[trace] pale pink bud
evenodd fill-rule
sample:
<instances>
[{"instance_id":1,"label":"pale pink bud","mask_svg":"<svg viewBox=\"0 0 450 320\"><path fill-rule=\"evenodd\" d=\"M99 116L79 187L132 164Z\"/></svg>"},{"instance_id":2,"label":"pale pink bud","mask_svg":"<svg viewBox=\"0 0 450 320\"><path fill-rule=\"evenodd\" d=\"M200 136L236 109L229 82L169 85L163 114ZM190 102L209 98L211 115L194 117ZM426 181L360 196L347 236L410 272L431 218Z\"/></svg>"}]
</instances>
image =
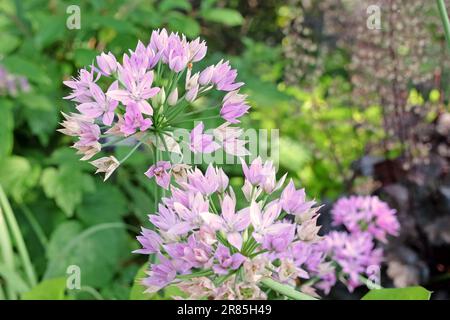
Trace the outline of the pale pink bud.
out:
<instances>
[{"instance_id":1,"label":"pale pink bud","mask_svg":"<svg viewBox=\"0 0 450 320\"><path fill-rule=\"evenodd\" d=\"M210 66L208 67L200 73L199 79L198 81L200 85L204 86L210 83L213 75L214 73L214 66Z\"/></svg>"},{"instance_id":2,"label":"pale pink bud","mask_svg":"<svg viewBox=\"0 0 450 320\"><path fill-rule=\"evenodd\" d=\"M173 106L177 104L178 98L178 90L176 87L170 94L168 97L167 101L169 106Z\"/></svg>"}]
</instances>

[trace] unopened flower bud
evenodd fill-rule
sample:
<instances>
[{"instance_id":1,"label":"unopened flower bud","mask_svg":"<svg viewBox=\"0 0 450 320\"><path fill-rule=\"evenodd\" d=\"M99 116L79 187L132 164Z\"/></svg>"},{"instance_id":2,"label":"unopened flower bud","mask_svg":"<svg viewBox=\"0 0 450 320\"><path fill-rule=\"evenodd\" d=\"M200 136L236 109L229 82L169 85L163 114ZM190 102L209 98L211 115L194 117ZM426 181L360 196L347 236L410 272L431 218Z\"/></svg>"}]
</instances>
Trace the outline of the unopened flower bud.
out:
<instances>
[{"instance_id":1,"label":"unopened flower bud","mask_svg":"<svg viewBox=\"0 0 450 320\"><path fill-rule=\"evenodd\" d=\"M187 91L185 99L189 102L191 102L195 100L197 96L199 87L197 84L196 86L189 90Z\"/></svg>"},{"instance_id":2,"label":"unopened flower bud","mask_svg":"<svg viewBox=\"0 0 450 320\"><path fill-rule=\"evenodd\" d=\"M178 98L178 89L176 88L169 94L167 102L169 106L173 106L177 104Z\"/></svg>"}]
</instances>

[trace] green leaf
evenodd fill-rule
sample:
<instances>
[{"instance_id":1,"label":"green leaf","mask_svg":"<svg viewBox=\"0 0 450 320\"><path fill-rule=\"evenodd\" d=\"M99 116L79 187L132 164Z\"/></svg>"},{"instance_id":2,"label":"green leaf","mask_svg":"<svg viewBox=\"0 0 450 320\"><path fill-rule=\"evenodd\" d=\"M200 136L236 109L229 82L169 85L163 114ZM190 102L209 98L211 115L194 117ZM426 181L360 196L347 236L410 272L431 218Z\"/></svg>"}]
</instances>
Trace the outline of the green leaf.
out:
<instances>
[{"instance_id":1,"label":"green leaf","mask_svg":"<svg viewBox=\"0 0 450 320\"><path fill-rule=\"evenodd\" d=\"M19 37L12 35L3 31L2 32L2 41L0 41L0 55L5 55L11 52L15 49L17 48L20 43L20 41Z\"/></svg>"},{"instance_id":2,"label":"green leaf","mask_svg":"<svg viewBox=\"0 0 450 320\"><path fill-rule=\"evenodd\" d=\"M229 26L237 26L242 24L244 19L241 14L237 11L232 9L222 8L211 8L213 9L208 9L201 12L201 16L208 21L220 23Z\"/></svg>"},{"instance_id":3,"label":"green leaf","mask_svg":"<svg viewBox=\"0 0 450 320\"><path fill-rule=\"evenodd\" d=\"M23 294L22 299L25 300L64 300L65 297L66 279L65 277L59 277L61 278L56 278L45 280L40 283L31 289L30 291Z\"/></svg>"},{"instance_id":4,"label":"green leaf","mask_svg":"<svg viewBox=\"0 0 450 320\"><path fill-rule=\"evenodd\" d=\"M42 85L50 85L52 80L47 76L46 72L41 65L36 64L36 63L24 58L14 55L16 56L10 56L5 58L2 62L3 65L5 65L8 71L14 74L19 74L25 76L29 79L41 84Z\"/></svg>"},{"instance_id":5,"label":"green leaf","mask_svg":"<svg viewBox=\"0 0 450 320\"><path fill-rule=\"evenodd\" d=\"M66 27L66 16L51 16L45 15L45 21L40 21L39 26L39 31L38 29L34 38L36 45L40 48L44 48L54 43L55 41L63 39L66 33L67 28Z\"/></svg>"},{"instance_id":6,"label":"green leaf","mask_svg":"<svg viewBox=\"0 0 450 320\"><path fill-rule=\"evenodd\" d=\"M51 240L47 248L47 257L50 261L53 257L57 257L62 247L62 244L66 244L70 242L74 238L83 231L83 225L77 221L73 220L71 221L67 221L62 223L56 228L51 237Z\"/></svg>"},{"instance_id":7,"label":"green leaf","mask_svg":"<svg viewBox=\"0 0 450 320\"><path fill-rule=\"evenodd\" d=\"M120 190L112 185L99 182L97 183L96 192L85 196L82 203L77 210L77 216L87 225L93 225L108 222L116 222L120 221L122 216L127 212L127 200Z\"/></svg>"},{"instance_id":8,"label":"green leaf","mask_svg":"<svg viewBox=\"0 0 450 320\"><path fill-rule=\"evenodd\" d=\"M171 11L167 16L167 22L171 30L180 32L184 33L187 37L192 38L197 37L200 33L200 26L196 20L180 13L181 12Z\"/></svg>"},{"instance_id":9,"label":"green leaf","mask_svg":"<svg viewBox=\"0 0 450 320\"><path fill-rule=\"evenodd\" d=\"M399 288L375 289L368 292L361 300L429 300L432 292L425 289L425 288L418 286L413 287Z\"/></svg>"},{"instance_id":10,"label":"green leaf","mask_svg":"<svg viewBox=\"0 0 450 320\"><path fill-rule=\"evenodd\" d=\"M128 258L131 250L127 247L127 236L124 225L120 223L107 223L94 226L84 230L76 234L74 229L80 228L73 225L61 224L55 231L50 240L50 252L48 266L43 279L47 279L65 275L67 268L71 265L75 265L79 267L81 271L81 285L100 288L108 284L112 279L114 275L120 268L120 262ZM71 239L67 242L67 236L65 232L71 232Z\"/></svg>"},{"instance_id":11,"label":"green leaf","mask_svg":"<svg viewBox=\"0 0 450 320\"><path fill-rule=\"evenodd\" d=\"M0 166L0 182L6 191L7 194L12 196L16 201L20 202L28 191L38 183L40 171L40 167L36 165L33 166L26 158L18 156L12 156L1 161Z\"/></svg>"},{"instance_id":12,"label":"green leaf","mask_svg":"<svg viewBox=\"0 0 450 320\"><path fill-rule=\"evenodd\" d=\"M158 8L161 12L165 12L170 11L174 9L182 9L188 11L192 10L192 7L189 1L185 0L163 0L160 4Z\"/></svg>"},{"instance_id":13,"label":"green leaf","mask_svg":"<svg viewBox=\"0 0 450 320\"><path fill-rule=\"evenodd\" d=\"M0 102L2 105L2 122L0 126L0 160L7 156L11 154L13 146L14 136L13 138L14 121L13 114L10 108L4 107L4 103Z\"/></svg>"},{"instance_id":14,"label":"green leaf","mask_svg":"<svg viewBox=\"0 0 450 320\"><path fill-rule=\"evenodd\" d=\"M68 217L72 216L76 207L81 203L84 193L95 191L95 186L91 176L82 172L71 166L63 165L57 169L53 168L47 168L42 172L41 183L47 196L55 200L58 206L65 212Z\"/></svg>"},{"instance_id":15,"label":"green leaf","mask_svg":"<svg viewBox=\"0 0 450 320\"><path fill-rule=\"evenodd\" d=\"M79 48L74 51L74 57L75 63L77 67L84 67L92 64L94 60L98 53L95 51L90 49L80 48Z\"/></svg>"},{"instance_id":16,"label":"green leaf","mask_svg":"<svg viewBox=\"0 0 450 320\"><path fill-rule=\"evenodd\" d=\"M46 96L33 94L28 94L20 96L19 101L25 105L24 114L33 134L37 135L41 143L45 146L48 144L49 136L53 134L58 123L58 110L50 100Z\"/></svg>"}]
</instances>

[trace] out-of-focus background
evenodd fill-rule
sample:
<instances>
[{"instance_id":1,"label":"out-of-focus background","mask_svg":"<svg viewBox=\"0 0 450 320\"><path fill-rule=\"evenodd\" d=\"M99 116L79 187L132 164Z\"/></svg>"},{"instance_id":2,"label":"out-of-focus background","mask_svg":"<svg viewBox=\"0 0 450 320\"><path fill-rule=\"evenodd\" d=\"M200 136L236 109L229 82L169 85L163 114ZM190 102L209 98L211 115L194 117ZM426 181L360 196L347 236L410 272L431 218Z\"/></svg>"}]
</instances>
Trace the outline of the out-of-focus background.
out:
<instances>
[{"instance_id":1,"label":"out-of-focus background","mask_svg":"<svg viewBox=\"0 0 450 320\"><path fill-rule=\"evenodd\" d=\"M0 184L16 217L39 282L42 278L63 282L69 265L76 264L81 268L84 289L72 294L73 298L128 299L135 274L145 261L130 252L138 247L134 237L153 207L152 186L142 173L148 165L145 153L135 156L105 184L99 176L94 176L92 167L79 161L68 138L56 132L61 117L60 112L73 110L73 105L61 98L69 92L61 82L76 75L78 69L89 64L101 51L112 51L117 57L135 47L139 39L147 43L153 29L162 28L183 33L190 39L200 36L208 42L207 62L214 63L225 57L237 69L252 108L241 124L245 128L280 129L280 172L287 172L297 185L305 187L308 195L324 204L322 222L327 229L329 207L339 196L353 194L377 194L398 210L402 234L387 246L383 282L387 286L405 286L421 284L434 291L433 298L449 298L450 276L450 125L449 102L450 52L447 48L435 1L421 0L287 0L205 0L117 1L1 0L0 5ZM31 289L26 280L27 266L21 264L17 251L13 270L6 268L4 256L0 256L0 284L4 278L13 279L19 293ZM81 28L70 30L66 25L70 4L80 7ZM236 186L243 182L239 167L228 166L227 170ZM58 286L51 283L31 297L42 298ZM337 288L330 297L350 298L358 296ZM20 247L12 231L11 242ZM8 241L2 233L0 241Z\"/></svg>"}]
</instances>

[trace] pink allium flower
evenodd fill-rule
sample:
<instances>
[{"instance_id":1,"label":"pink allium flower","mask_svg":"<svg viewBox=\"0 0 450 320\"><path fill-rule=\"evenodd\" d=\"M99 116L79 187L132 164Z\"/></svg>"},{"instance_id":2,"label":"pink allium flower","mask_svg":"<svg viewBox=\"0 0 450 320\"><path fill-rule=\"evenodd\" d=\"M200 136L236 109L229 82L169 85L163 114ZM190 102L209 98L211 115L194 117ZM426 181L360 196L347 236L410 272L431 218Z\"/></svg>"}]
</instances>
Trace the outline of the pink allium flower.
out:
<instances>
[{"instance_id":1,"label":"pink allium flower","mask_svg":"<svg viewBox=\"0 0 450 320\"><path fill-rule=\"evenodd\" d=\"M222 59L218 64L214 66L214 70L213 74L211 78L211 82L216 85L217 89L223 91L233 91L241 87L244 83L240 82L235 84L235 82L237 75L237 71L231 68L228 61L223 62Z\"/></svg>"},{"instance_id":2,"label":"pink allium flower","mask_svg":"<svg viewBox=\"0 0 450 320\"><path fill-rule=\"evenodd\" d=\"M377 196L353 196L346 198L340 198L333 207L332 212L333 221L334 225L344 225L351 233L360 232L367 232L380 241L386 242L387 235L397 236L398 234L400 226L396 216L396 211L388 206L388 204L382 201Z\"/></svg>"},{"instance_id":3,"label":"pink allium flower","mask_svg":"<svg viewBox=\"0 0 450 320\"><path fill-rule=\"evenodd\" d=\"M223 124L214 130L214 135L219 143L227 153L233 155L241 157L249 155L250 153L245 146L247 142L239 139L243 133L242 129L234 127L230 127L228 122Z\"/></svg>"},{"instance_id":4,"label":"pink allium flower","mask_svg":"<svg viewBox=\"0 0 450 320\"><path fill-rule=\"evenodd\" d=\"M137 239L142 246L144 248L133 251L134 253L149 254L158 253L162 244L162 240L158 233L152 230L151 230L143 228L142 229L141 235L137 237Z\"/></svg>"},{"instance_id":5,"label":"pink allium flower","mask_svg":"<svg viewBox=\"0 0 450 320\"><path fill-rule=\"evenodd\" d=\"M164 198L156 213L149 215L150 222L154 225L157 235L145 231L137 238L144 248L135 252L146 254L153 253L165 258L151 265L149 276L144 282L149 291L156 291L170 284L176 284L192 298L201 293L213 298L231 297L236 298L266 297L259 282L267 276L286 284L295 285L297 278L307 279L311 274L317 274L325 255L312 250L321 238L301 240L297 231L302 223L282 218L282 207L279 197L267 203L263 199L269 195L261 186L252 186L252 199L238 209L234 192L228 184L228 179L221 170L210 165L204 175L198 168L187 169L186 177L171 187L171 196ZM255 159L251 165L253 176L265 176L265 168L260 159ZM202 284L210 283L207 287L190 290L187 285L192 277L203 276ZM233 283L226 281L218 282L223 277L233 279Z\"/></svg>"},{"instance_id":6,"label":"pink allium flower","mask_svg":"<svg viewBox=\"0 0 450 320\"><path fill-rule=\"evenodd\" d=\"M95 79L94 77L94 69L92 66L90 72L84 69L80 69L78 78L74 78L68 81L62 81L65 85L72 89L72 93L63 99L69 99L78 102L82 103L91 101L92 97L90 93L90 87L91 83L97 82L101 75L100 72Z\"/></svg>"},{"instance_id":7,"label":"pink allium flower","mask_svg":"<svg viewBox=\"0 0 450 320\"><path fill-rule=\"evenodd\" d=\"M295 185L291 179L287 186L283 191L281 195L281 200L282 206L285 211L290 214L297 215L301 215L307 212L315 205L315 201L306 201L306 194L304 189L296 190Z\"/></svg>"},{"instance_id":8,"label":"pink allium flower","mask_svg":"<svg viewBox=\"0 0 450 320\"><path fill-rule=\"evenodd\" d=\"M366 233L359 233L351 234L344 232L333 231L325 237L321 245L329 258L333 261L338 264L341 269L341 278L351 292L357 287L361 285L360 275L364 274L369 266L378 266L382 263L383 252L381 248L376 248L372 237Z\"/></svg>"},{"instance_id":9,"label":"pink allium flower","mask_svg":"<svg viewBox=\"0 0 450 320\"><path fill-rule=\"evenodd\" d=\"M117 69L118 64L117 63L115 56L110 52L107 53L109 54L101 53L101 55L96 57L97 64L100 70L104 75L108 76L115 72Z\"/></svg>"},{"instance_id":10,"label":"pink allium flower","mask_svg":"<svg viewBox=\"0 0 450 320\"><path fill-rule=\"evenodd\" d=\"M204 125L202 121L190 132L190 148L193 152L200 153L211 153L215 151L220 148L220 145L214 141L214 137L211 135L203 133L204 129Z\"/></svg>"},{"instance_id":11,"label":"pink allium flower","mask_svg":"<svg viewBox=\"0 0 450 320\"><path fill-rule=\"evenodd\" d=\"M201 216L207 225L209 225L213 230L218 231L216 230L224 231L227 235L227 239L229 243L237 249L241 250L243 241L242 236L240 232L244 230L249 226L250 222L250 216L249 218L248 210L244 210L238 213L235 212L236 200L227 195L226 195L222 201L221 207L222 211L222 216L208 212L201 213Z\"/></svg>"},{"instance_id":12,"label":"pink allium flower","mask_svg":"<svg viewBox=\"0 0 450 320\"><path fill-rule=\"evenodd\" d=\"M167 258L160 254L158 256L160 263L158 264L153 264L150 271L148 273L150 277L143 279L143 285L148 286L146 292L153 292L159 290L159 288L163 287L171 283L175 279L177 272L171 260Z\"/></svg>"},{"instance_id":13,"label":"pink allium flower","mask_svg":"<svg viewBox=\"0 0 450 320\"><path fill-rule=\"evenodd\" d=\"M94 101L82 103L77 106L77 111L78 110L87 117L94 119L102 116L102 121L104 125L110 126L114 119L114 111L118 104L118 101L113 100L106 96L98 85L93 82L89 84L89 91ZM118 87L118 82L114 81L108 89L108 93L111 90L116 90Z\"/></svg>"},{"instance_id":14,"label":"pink allium flower","mask_svg":"<svg viewBox=\"0 0 450 320\"><path fill-rule=\"evenodd\" d=\"M246 100L247 95L239 94L237 90L230 92L226 94L223 100L223 104L221 109L220 114L222 118L231 123L238 123L241 122L237 119L247 113L250 108L250 106L246 104L245 100Z\"/></svg>"},{"instance_id":15,"label":"pink allium flower","mask_svg":"<svg viewBox=\"0 0 450 320\"><path fill-rule=\"evenodd\" d=\"M123 122L120 127L120 131L126 136L134 134L138 130L145 131L152 126L152 121L148 118L144 118L137 104L132 102L126 107L126 111L125 113Z\"/></svg>"},{"instance_id":16,"label":"pink allium flower","mask_svg":"<svg viewBox=\"0 0 450 320\"><path fill-rule=\"evenodd\" d=\"M155 164L157 165L152 165L145 173L145 175L149 178L155 177L156 181L156 183L165 189L168 189L170 182L171 175L167 172L171 167L170 163L166 161L159 161Z\"/></svg>"},{"instance_id":17,"label":"pink allium flower","mask_svg":"<svg viewBox=\"0 0 450 320\"><path fill-rule=\"evenodd\" d=\"M189 42L183 34L169 33L164 29L153 31L148 44L138 41L135 49L127 52L120 61L111 52L98 54L95 65L79 70L77 77L63 83L72 90L65 98L74 101L77 109L91 127L102 125L98 140L87 143L84 136L74 146L84 161L94 156L102 149L102 144L112 147L127 137L125 144L137 144L152 148L157 157L172 158L173 154L183 157L187 151L208 154L218 151L221 147L226 153L236 156L248 155L244 141L238 139L243 132L237 128L230 128L225 135L222 131L231 122L237 123L239 118L247 112L248 106L245 101L245 95L239 94L239 88L244 84L236 81L238 72L231 67L228 61L209 66L205 70L193 73L194 65L205 57L207 50L206 42L198 38ZM206 123L202 122L194 127L189 136L191 141L177 140L180 123L189 122L195 123L195 116L186 119L185 114L194 115L198 112L186 112L197 99L217 90L229 92L224 100L222 110L216 107L217 119L222 115L223 119L230 120L223 126L210 128L214 134L206 134ZM63 121L62 133L78 137L87 130L73 130L75 120ZM139 148L131 148L130 155L124 156L124 161ZM71 114L71 118L82 118ZM190 159L181 159L182 162Z\"/></svg>"},{"instance_id":18,"label":"pink allium flower","mask_svg":"<svg viewBox=\"0 0 450 320\"><path fill-rule=\"evenodd\" d=\"M218 263L213 266L213 269L216 274L222 275L226 275L231 270L235 270L239 268L243 263L246 259L242 254L238 253L231 254L229 248L221 244L220 243L215 253L215 258L217 259Z\"/></svg>"},{"instance_id":19,"label":"pink allium flower","mask_svg":"<svg viewBox=\"0 0 450 320\"><path fill-rule=\"evenodd\" d=\"M147 100L148 99L155 96L159 92L160 88L152 87L153 77L153 71L148 72L138 79L134 77L130 69L121 68L119 70L119 78L126 88L124 91L123 89L109 90L106 94L111 98L117 100L127 106L132 103L134 103L138 105L140 112L149 115L153 115L153 109Z\"/></svg>"}]
</instances>

